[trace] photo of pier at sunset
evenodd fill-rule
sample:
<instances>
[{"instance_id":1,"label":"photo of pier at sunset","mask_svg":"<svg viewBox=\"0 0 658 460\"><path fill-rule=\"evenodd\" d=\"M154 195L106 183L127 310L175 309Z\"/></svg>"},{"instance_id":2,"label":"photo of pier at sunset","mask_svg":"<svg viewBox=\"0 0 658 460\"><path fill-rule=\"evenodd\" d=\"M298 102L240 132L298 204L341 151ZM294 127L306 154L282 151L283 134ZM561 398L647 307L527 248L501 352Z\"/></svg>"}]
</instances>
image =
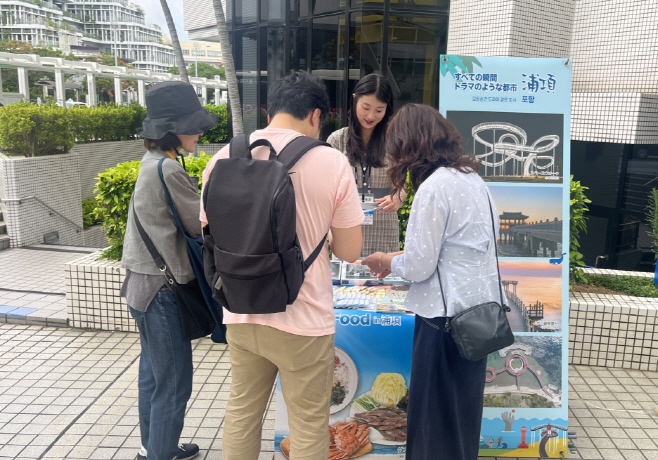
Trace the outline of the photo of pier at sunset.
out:
<instances>
[{"instance_id":1,"label":"photo of pier at sunset","mask_svg":"<svg viewBox=\"0 0 658 460\"><path fill-rule=\"evenodd\" d=\"M500 260L500 272L507 303L511 310L507 315L513 332L558 332L562 330L562 270L561 265L552 265L548 261L534 260L520 261Z\"/></svg>"},{"instance_id":2,"label":"photo of pier at sunset","mask_svg":"<svg viewBox=\"0 0 658 460\"><path fill-rule=\"evenodd\" d=\"M497 185L490 184L489 189L497 208L500 221L498 247L498 256L503 257L528 257L559 258L562 254L562 232L563 228L562 187L552 187L530 186L526 187Z\"/></svg>"}]
</instances>

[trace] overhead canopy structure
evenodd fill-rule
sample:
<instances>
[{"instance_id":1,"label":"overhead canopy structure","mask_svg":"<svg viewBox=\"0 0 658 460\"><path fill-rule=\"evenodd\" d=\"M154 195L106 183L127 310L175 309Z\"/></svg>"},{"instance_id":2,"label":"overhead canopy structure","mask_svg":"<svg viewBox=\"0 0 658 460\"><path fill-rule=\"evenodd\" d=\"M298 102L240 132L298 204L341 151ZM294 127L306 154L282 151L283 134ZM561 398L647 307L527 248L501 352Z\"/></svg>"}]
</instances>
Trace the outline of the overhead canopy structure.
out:
<instances>
[{"instance_id":1,"label":"overhead canopy structure","mask_svg":"<svg viewBox=\"0 0 658 460\"><path fill-rule=\"evenodd\" d=\"M72 61L54 57L42 57L32 54L19 54L0 52L0 68L18 68L19 93L29 102L28 70L35 70L51 72L55 73L55 83L57 104L63 106L65 90L64 74L81 74L87 76L88 92L92 106L96 104L96 96L95 77L113 78L115 82L115 98L120 102L122 80L138 80L138 100L141 105L145 105L145 83L180 80L179 75L153 72L149 70L141 70L118 66L106 66L96 62ZM226 82L213 79L190 77L190 83L196 88L200 87L205 100L208 87L214 88L216 93L215 102L219 101L219 91L227 89Z\"/></svg>"}]
</instances>

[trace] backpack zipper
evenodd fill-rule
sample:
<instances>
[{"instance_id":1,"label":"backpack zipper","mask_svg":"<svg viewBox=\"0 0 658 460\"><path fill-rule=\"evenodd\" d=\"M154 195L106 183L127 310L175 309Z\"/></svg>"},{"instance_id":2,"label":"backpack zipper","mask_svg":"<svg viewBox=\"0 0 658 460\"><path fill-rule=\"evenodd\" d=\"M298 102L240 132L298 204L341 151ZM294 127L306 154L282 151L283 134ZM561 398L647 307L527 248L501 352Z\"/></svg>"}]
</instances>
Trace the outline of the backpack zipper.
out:
<instances>
[{"instance_id":1,"label":"backpack zipper","mask_svg":"<svg viewBox=\"0 0 658 460\"><path fill-rule=\"evenodd\" d=\"M278 237L277 228L276 215L274 211L274 204L286 183L286 179L290 180L287 174L280 183L277 188L272 199L272 204L270 208L270 222L272 238L273 248L273 252L277 253L279 252Z\"/></svg>"},{"instance_id":2,"label":"backpack zipper","mask_svg":"<svg viewBox=\"0 0 658 460\"><path fill-rule=\"evenodd\" d=\"M251 275L238 275L226 274L228 273L217 271L220 275L220 277L231 279L242 280L254 280L262 278L268 275L261 275L257 276Z\"/></svg>"}]
</instances>

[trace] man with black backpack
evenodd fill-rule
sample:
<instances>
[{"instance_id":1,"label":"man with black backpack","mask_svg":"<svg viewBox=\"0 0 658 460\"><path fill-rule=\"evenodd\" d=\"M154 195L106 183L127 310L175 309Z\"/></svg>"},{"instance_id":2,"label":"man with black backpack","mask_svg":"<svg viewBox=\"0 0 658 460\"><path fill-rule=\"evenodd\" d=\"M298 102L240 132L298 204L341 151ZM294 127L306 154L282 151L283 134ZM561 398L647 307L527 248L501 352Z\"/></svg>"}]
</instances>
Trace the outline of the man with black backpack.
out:
<instances>
[{"instance_id":1,"label":"man with black backpack","mask_svg":"<svg viewBox=\"0 0 658 460\"><path fill-rule=\"evenodd\" d=\"M214 295L223 305L232 367L231 390L225 416L223 440L223 459L228 460L257 460L260 451L263 415L278 371L288 411L291 444L290 458L313 460L329 458L328 418L333 377L335 320L329 258L325 243L328 233L333 253L344 260L353 261L359 257L362 245L360 225L364 218L353 174L345 156L318 139L322 120L328 112L329 102L322 82L308 73L299 71L275 82L268 93L268 128L254 132L249 138L237 136L210 161L203 175L204 185L200 216L205 233L204 255L207 277L213 286Z\"/></svg>"}]
</instances>

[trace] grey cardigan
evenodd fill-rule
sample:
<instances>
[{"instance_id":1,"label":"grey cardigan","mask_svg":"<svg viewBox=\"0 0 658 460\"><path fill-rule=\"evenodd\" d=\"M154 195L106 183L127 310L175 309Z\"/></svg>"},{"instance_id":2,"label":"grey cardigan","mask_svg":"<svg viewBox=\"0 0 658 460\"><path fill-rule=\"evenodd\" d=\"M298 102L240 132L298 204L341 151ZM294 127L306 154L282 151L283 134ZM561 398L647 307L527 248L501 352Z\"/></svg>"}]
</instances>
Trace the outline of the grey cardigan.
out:
<instances>
[{"instance_id":1,"label":"grey cardigan","mask_svg":"<svg viewBox=\"0 0 658 460\"><path fill-rule=\"evenodd\" d=\"M137 213L141 224L170 269L178 283L184 284L196 278L189 260L184 236L178 231L171 211L167 203L158 173L158 163L161 158L167 158L163 163L163 175L174 204L185 228L190 236L200 236L199 206L200 202L197 185L198 179L189 176L180 163L169 158L163 151L151 150L145 154L140 164L140 169L130 206L123 249L122 267L134 273L153 275L162 275L142 240L133 218L133 208Z\"/></svg>"}]
</instances>

